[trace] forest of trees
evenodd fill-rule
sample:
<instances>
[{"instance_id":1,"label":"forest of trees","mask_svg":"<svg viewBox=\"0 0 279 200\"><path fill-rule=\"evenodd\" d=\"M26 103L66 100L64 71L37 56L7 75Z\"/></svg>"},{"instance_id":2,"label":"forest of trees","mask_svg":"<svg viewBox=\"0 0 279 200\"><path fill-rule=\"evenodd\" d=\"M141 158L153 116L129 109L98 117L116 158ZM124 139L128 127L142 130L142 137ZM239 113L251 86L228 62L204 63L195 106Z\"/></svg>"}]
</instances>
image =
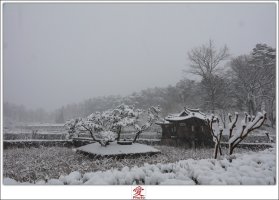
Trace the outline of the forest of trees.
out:
<instances>
[{"instance_id":1,"label":"forest of trees","mask_svg":"<svg viewBox=\"0 0 279 200\"><path fill-rule=\"evenodd\" d=\"M139 92L135 92L128 96L113 96L97 97L86 100L80 103L65 105L55 111L48 113L42 109L34 110L27 110L24 106L20 106L4 102L3 109L4 123L12 121L19 122L51 122L62 123L69 119L77 117L84 117L97 111L103 111L111 108L123 103L145 109L151 106L160 105L163 117L170 113L178 112L185 107L199 108L204 112L218 114L222 120L226 120L227 113L234 111L246 111L253 116L259 111L266 110L268 114L268 122L274 127L276 113L275 109L276 99L276 49L264 44L258 44L246 55L242 55L235 57L231 57L229 53L229 49L225 46L219 49L214 46L214 42L210 40L208 44L203 45L188 52L188 59L191 64L183 73L190 73L196 76L196 80L192 80L185 78L179 81L174 85L162 88L156 87L143 90Z\"/></svg>"}]
</instances>

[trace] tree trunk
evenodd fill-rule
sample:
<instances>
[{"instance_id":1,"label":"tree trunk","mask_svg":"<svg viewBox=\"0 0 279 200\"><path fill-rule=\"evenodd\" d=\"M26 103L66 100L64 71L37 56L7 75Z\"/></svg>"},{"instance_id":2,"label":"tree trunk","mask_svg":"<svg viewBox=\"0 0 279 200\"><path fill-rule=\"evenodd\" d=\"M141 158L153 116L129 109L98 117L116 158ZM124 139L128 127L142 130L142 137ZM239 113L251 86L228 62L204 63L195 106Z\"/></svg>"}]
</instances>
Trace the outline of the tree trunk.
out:
<instances>
[{"instance_id":1,"label":"tree trunk","mask_svg":"<svg viewBox=\"0 0 279 200\"><path fill-rule=\"evenodd\" d=\"M142 131L138 131L136 134L135 139L134 137L133 143L135 143L138 138L140 134L141 132L142 134Z\"/></svg>"},{"instance_id":2,"label":"tree trunk","mask_svg":"<svg viewBox=\"0 0 279 200\"><path fill-rule=\"evenodd\" d=\"M218 151L218 142L215 143L214 154L214 159L217 159Z\"/></svg>"},{"instance_id":3,"label":"tree trunk","mask_svg":"<svg viewBox=\"0 0 279 200\"><path fill-rule=\"evenodd\" d=\"M196 149L195 141L193 139L192 141L192 145L191 145L193 149Z\"/></svg>"},{"instance_id":4,"label":"tree trunk","mask_svg":"<svg viewBox=\"0 0 279 200\"><path fill-rule=\"evenodd\" d=\"M120 140L121 128L122 127L118 127L117 130L117 139L115 140L119 141Z\"/></svg>"},{"instance_id":5,"label":"tree trunk","mask_svg":"<svg viewBox=\"0 0 279 200\"><path fill-rule=\"evenodd\" d=\"M211 98L212 108L211 108L213 113L215 113L215 93L214 95L215 91L214 93L214 88L212 88L212 92L211 96L212 94Z\"/></svg>"},{"instance_id":6,"label":"tree trunk","mask_svg":"<svg viewBox=\"0 0 279 200\"><path fill-rule=\"evenodd\" d=\"M254 115L255 115L255 111L256 113L255 108L254 102L250 99L248 103L248 113Z\"/></svg>"},{"instance_id":7,"label":"tree trunk","mask_svg":"<svg viewBox=\"0 0 279 200\"><path fill-rule=\"evenodd\" d=\"M276 99L272 98L270 105L270 112L269 110L270 114L271 127L274 128L275 121L273 113L274 101Z\"/></svg>"},{"instance_id":8,"label":"tree trunk","mask_svg":"<svg viewBox=\"0 0 279 200\"><path fill-rule=\"evenodd\" d=\"M229 148L229 155L232 155L234 149L232 145L230 145Z\"/></svg>"},{"instance_id":9,"label":"tree trunk","mask_svg":"<svg viewBox=\"0 0 279 200\"><path fill-rule=\"evenodd\" d=\"M222 154L222 152L220 144L219 145L219 152L221 156Z\"/></svg>"}]
</instances>

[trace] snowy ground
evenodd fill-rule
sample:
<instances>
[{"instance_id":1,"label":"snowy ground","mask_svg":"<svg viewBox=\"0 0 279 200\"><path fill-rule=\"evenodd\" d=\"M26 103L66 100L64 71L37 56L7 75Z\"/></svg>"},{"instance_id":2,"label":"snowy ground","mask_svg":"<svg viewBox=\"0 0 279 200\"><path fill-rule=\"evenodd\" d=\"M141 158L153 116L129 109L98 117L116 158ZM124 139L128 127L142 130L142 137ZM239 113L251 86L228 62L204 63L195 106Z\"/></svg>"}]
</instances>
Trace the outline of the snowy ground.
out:
<instances>
[{"instance_id":1,"label":"snowy ground","mask_svg":"<svg viewBox=\"0 0 279 200\"><path fill-rule=\"evenodd\" d=\"M212 159L198 159L211 157L212 149L196 150L196 156L194 150L189 150L163 146L157 148L161 150L162 154L148 157L128 158L119 160L113 159L93 160L69 151L67 157L63 157L63 153L57 154L57 147L52 150L48 148L39 149L33 148L33 154L25 150L28 157L27 162L22 155L22 151L17 153L4 151L4 184L30 184L30 182L40 184L90 184L94 185L111 184L146 184L150 185L163 184L187 185L198 184L209 185L224 184L241 185L239 184L252 185L262 185L275 184L276 180L276 158L275 149L273 148L258 152L246 152L236 153L234 158L231 163L225 158L216 160ZM49 152L48 156L45 155L44 150ZM55 177L49 172L56 173ZM21 168L15 168L16 165L21 166ZM19 149L9 149L13 151ZM32 157L37 154L37 158ZM203 155L203 157L198 157L198 155ZM8 159L14 159L9 162ZM99 165L98 169L95 168ZM24 173L26 174L23 178Z\"/></svg>"},{"instance_id":2,"label":"snowy ground","mask_svg":"<svg viewBox=\"0 0 279 200\"><path fill-rule=\"evenodd\" d=\"M77 150L83 152L93 155L104 156L113 156L118 155L116 156L125 155L146 154L155 153L159 153L160 151L156 149L151 146L146 145L137 143L135 143L131 145L120 145L115 142L113 142L111 143L105 147L102 146L98 143L89 144L78 148Z\"/></svg>"}]
</instances>

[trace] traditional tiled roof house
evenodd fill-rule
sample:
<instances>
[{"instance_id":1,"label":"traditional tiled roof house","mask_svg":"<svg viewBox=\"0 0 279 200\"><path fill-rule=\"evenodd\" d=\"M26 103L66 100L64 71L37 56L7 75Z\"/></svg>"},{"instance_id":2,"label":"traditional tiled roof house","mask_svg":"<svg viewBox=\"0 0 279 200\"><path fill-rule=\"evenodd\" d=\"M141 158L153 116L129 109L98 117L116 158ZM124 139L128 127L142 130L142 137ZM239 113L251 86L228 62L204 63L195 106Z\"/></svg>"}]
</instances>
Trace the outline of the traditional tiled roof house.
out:
<instances>
[{"instance_id":1,"label":"traditional tiled roof house","mask_svg":"<svg viewBox=\"0 0 279 200\"><path fill-rule=\"evenodd\" d=\"M170 144L183 145L191 147L206 146L213 146L213 142L209 127L207 126L206 119L206 115L198 110L200 109L194 109L184 108L183 111L177 114L173 114L166 117L164 121L158 122L156 123L161 126L162 130L162 144Z\"/></svg>"}]
</instances>

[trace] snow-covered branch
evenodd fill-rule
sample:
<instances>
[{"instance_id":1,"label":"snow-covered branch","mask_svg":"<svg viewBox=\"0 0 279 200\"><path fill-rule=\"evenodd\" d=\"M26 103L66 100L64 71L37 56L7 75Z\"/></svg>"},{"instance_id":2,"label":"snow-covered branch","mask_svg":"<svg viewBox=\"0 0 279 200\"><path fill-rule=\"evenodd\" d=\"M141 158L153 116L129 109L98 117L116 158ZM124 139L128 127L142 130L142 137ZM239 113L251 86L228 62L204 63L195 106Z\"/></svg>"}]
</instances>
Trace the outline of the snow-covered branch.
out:
<instances>
[{"instance_id":1,"label":"snow-covered branch","mask_svg":"<svg viewBox=\"0 0 279 200\"><path fill-rule=\"evenodd\" d=\"M251 116L247 113L245 111L245 115L241 122L237 125L238 119L239 119L239 115L236 111L233 119L233 117L230 113L228 114L229 122L228 126L227 126L229 134L229 142L228 140L229 148L229 154L231 155L236 146L247 137L248 134L254 130L260 128L263 124L265 122L267 113L265 111L261 112L258 112L256 116ZM214 158L217 158L218 150L219 149L221 155L220 140L223 132L223 128L219 124L219 119L213 115L207 119L207 123L214 141L215 145ZM216 124L217 122L217 126L213 126L215 122Z\"/></svg>"},{"instance_id":2,"label":"snow-covered branch","mask_svg":"<svg viewBox=\"0 0 279 200\"><path fill-rule=\"evenodd\" d=\"M133 141L133 143L135 143L141 133L148 129L150 127L157 121L160 119L160 114L161 110L159 104L157 107L153 107L153 106L148 109L147 114L147 121L142 125L141 126L138 120L134 125L134 126L137 131Z\"/></svg>"},{"instance_id":3,"label":"snow-covered branch","mask_svg":"<svg viewBox=\"0 0 279 200\"><path fill-rule=\"evenodd\" d=\"M235 112L235 116L233 120L232 117L233 116L229 113L228 115L229 119L228 130L229 128L229 140L232 136L233 129L237 126L236 125L238 118L238 112Z\"/></svg>"},{"instance_id":4,"label":"snow-covered branch","mask_svg":"<svg viewBox=\"0 0 279 200\"><path fill-rule=\"evenodd\" d=\"M246 113L245 112L245 116L241 122L241 126L236 129L236 130L232 137L230 137L228 142L229 144L229 152L230 156L232 154L234 149L242 140L246 138L249 133L256 129L260 128L263 124L267 118L266 116L267 114L264 110L262 113L260 112L257 113L256 117L251 116Z\"/></svg>"},{"instance_id":5,"label":"snow-covered branch","mask_svg":"<svg viewBox=\"0 0 279 200\"><path fill-rule=\"evenodd\" d=\"M215 142L214 154L214 158L216 159L218 155L218 149L221 156L222 155L221 146L220 148L220 143L223 131L223 127L221 126L219 122L219 118L213 115L211 115L211 117L207 119L207 124L210 130L210 132L213 138L214 144ZM215 123L217 123L217 127L213 127L214 122Z\"/></svg>"},{"instance_id":6,"label":"snow-covered branch","mask_svg":"<svg viewBox=\"0 0 279 200\"><path fill-rule=\"evenodd\" d=\"M79 118L75 119L72 119L67 121L64 125L64 126L68 131L69 137L70 139L74 137L78 136L77 129L76 131L77 125L81 119Z\"/></svg>"},{"instance_id":7,"label":"snow-covered branch","mask_svg":"<svg viewBox=\"0 0 279 200\"><path fill-rule=\"evenodd\" d=\"M69 128L69 133L77 133L85 131L89 133L94 141L99 142L102 146L106 146L111 142L120 139L121 132L124 127L132 126L137 130L136 135L134 141L135 142L138 137L141 133L149 128L153 123L159 119L160 107L158 106L149 108L147 112L141 109L135 109L134 106L130 106L122 104L115 108L101 112L96 112L91 114L85 118L81 118L68 121L64 126ZM144 124L142 123L143 119L139 119L142 114L147 113L147 120Z\"/></svg>"}]
</instances>

